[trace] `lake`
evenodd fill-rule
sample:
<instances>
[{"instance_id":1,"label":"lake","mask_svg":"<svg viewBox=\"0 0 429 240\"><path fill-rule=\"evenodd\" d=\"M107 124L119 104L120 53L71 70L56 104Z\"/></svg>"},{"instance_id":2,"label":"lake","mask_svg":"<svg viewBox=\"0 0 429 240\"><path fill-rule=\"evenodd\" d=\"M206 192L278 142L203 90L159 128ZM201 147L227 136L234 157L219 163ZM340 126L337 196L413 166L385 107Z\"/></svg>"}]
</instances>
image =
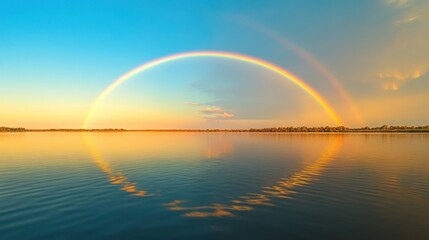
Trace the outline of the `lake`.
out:
<instances>
[{"instance_id":1,"label":"lake","mask_svg":"<svg viewBox=\"0 0 429 240\"><path fill-rule=\"evenodd\" d=\"M109 132L89 133L67 132L29 132L25 133L0 133L0 239L268 239L429 239L429 134L324 134L276 133L138 132Z\"/></svg>"}]
</instances>

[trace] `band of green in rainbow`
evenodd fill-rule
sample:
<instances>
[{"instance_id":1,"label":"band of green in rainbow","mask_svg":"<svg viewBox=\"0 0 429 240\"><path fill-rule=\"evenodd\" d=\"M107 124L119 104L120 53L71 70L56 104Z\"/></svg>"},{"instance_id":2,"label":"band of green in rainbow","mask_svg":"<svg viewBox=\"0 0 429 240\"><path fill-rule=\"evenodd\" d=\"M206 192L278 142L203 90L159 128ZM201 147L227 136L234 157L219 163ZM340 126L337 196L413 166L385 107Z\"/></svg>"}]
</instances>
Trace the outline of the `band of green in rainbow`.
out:
<instances>
[{"instance_id":1,"label":"band of green in rainbow","mask_svg":"<svg viewBox=\"0 0 429 240\"><path fill-rule=\"evenodd\" d=\"M162 64L173 61L182 59L198 57L209 57L229 59L235 60L255 65L274 72L295 84L311 96L326 112L336 125L343 125L341 120L329 104L319 93L298 77L286 70L274 64L258 58L230 52L208 51L198 51L196 52L191 52L176 54L161 58L155 60L141 65L126 73L117 79L100 93L92 104L84 122L82 128L86 129L88 126L97 108L108 95L117 87L132 77L144 71Z\"/></svg>"}]
</instances>

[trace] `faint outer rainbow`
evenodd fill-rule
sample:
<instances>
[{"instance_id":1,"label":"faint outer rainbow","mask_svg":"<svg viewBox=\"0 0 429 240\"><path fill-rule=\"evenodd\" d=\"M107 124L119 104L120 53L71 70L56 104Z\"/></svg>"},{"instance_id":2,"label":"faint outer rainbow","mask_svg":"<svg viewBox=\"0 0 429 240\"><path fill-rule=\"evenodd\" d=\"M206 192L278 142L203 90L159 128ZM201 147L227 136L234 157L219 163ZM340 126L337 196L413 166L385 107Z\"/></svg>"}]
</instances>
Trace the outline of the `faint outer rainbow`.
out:
<instances>
[{"instance_id":1,"label":"faint outer rainbow","mask_svg":"<svg viewBox=\"0 0 429 240\"><path fill-rule=\"evenodd\" d=\"M327 79L330 83L340 95L353 115L354 118L358 124L362 124L363 122L362 118L350 95L341 84L339 80L318 60L311 54L294 43L271 32L266 32L268 36L276 41L283 46L287 47L295 52L299 56L303 59L311 66L319 72L323 77L323 78Z\"/></svg>"},{"instance_id":2,"label":"faint outer rainbow","mask_svg":"<svg viewBox=\"0 0 429 240\"><path fill-rule=\"evenodd\" d=\"M135 75L156 66L176 60L197 57L212 57L236 60L256 65L276 73L289 80L298 86L312 97L327 113L337 125L342 125L342 122L333 109L329 104L320 94L299 78L286 70L274 64L261 59L236 53L212 51L199 51L195 52L191 52L176 54L161 58L141 65L126 73L117 79L100 93L92 105L81 128L87 128L97 108L106 97L117 87Z\"/></svg>"},{"instance_id":3,"label":"faint outer rainbow","mask_svg":"<svg viewBox=\"0 0 429 240\"><path fill-rule=\"evenodd\" d=\"M329 71L327 67L322 64L316 57L290 40L251 20L241 17L235 16L231 18L236 22L239 23L259 32L272 39L284 47L291 50L300 57L304 60L312 67L332 85L339 94L353 115L355 121L360 125L363 123L362 117L359 111L353 101L350 95L342 85L338 79Z\"/></svg>"}]
</instances>

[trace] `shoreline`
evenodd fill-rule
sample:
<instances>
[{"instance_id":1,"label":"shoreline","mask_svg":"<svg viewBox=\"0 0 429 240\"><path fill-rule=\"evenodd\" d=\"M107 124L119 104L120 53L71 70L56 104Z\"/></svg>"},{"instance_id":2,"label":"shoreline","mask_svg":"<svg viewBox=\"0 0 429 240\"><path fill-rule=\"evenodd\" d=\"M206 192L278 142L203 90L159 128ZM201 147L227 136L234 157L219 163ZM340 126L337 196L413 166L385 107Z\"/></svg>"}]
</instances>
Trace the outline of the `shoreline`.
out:
<instances>
[{"instance_id":1,"label":"shoreline","mask_svg":"<svg viewBox=\"0 0 429 240\"><path fill-rule=\"evenodd\" d=\"M210 132L224 132L245 133L243 132L252 133L429 133L429 126L411 127L389 126L391 127L384 126L380 127L372 128L367 127L361 128L331 127L289 127L250 129L118 129L114 128L104 129L36 129L16 128L0 127L0 133L8 133L31 132Z\"/></svg>"}]
</instances>

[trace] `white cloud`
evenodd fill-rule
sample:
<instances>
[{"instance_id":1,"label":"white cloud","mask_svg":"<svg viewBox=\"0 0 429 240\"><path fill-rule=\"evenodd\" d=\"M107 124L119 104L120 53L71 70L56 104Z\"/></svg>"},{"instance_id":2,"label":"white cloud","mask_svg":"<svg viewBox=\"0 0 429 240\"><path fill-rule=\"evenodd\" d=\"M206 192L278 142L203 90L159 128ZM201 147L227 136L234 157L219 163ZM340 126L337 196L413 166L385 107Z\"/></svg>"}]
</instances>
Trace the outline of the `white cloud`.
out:
<instances>
[{"instance_id":1,"label":"white cloud","mask_svg":"<svg viewBox=\"0 0 429 240\"><path fill-rule=\"evenodd\" d=\"M406 71L397 71L399 70L395 71L380 72L378 76L381 81L382 79L382 84L383 90L391 90L396 91L399 89L400 85L408 81L420 78L422 76L425 74L425 71L420 70Z\"/></svg>"},{"instance_id":2,"label":"white cloud","mask_svg":"<svg viewBox=\"0 0 429 240\"><path fill-rule=\"evenodd\" d=\"M388 91L397 91L399 89L399 85L396 83L385 83L383 86L383 90Z\"/></svg>"},{"instance_id":3,"label":"white cloud","mask_svg":"<svg viewBox=\"0 0 429 240\"><path fill-rule=\"evenodd\" d=\"M199 108L199 112L203 114L205 119L224 119L233 118L235 114L227 112L222 108L218 106L213 106L200 103L196 102L187 102L188 105L195 106L204 106L204 108L200 109Z\"/></svg>"},{"instance_id":4,"label":"white cloud","mask_svg":"<svg viewBox=\"0 0 429 240\"><path fill-rule=\"evenodd\" d=\"M206 107L200 110L201 113L206 114L217 114L222 113L225 111L221 108L216 106L210 106Z\"/></svg>"},{"instance_id":5,"label":"white cloud","mask_svg":"<svg viewBox=\"0 0 429 240\"><path fill-rule=\"evenodd\" d=\"M386 27L390 32L384 32L384 41L380 44L379 51L374 51L372 59L374 68L379 81L375 84L380 84L383 90L397 90L403 85L412 80L418 80L429 71L429 46L428 42L429 36L429 1L425 0L411 0L407 1L401 0L385 0L385 2L391 6L396 7L401 6L401 8L395 8L394 16L390 23L392 25Z\"/></svg>"},{"instance_id":6,"label":"white cloud","mask_svg":"<svg viewBox=\"0 0 429 240\"><path fill-rule=\"evenodd\" d=\"M231 113L227 113L225 112L219 115L218 116L218 117L225 118L231 118L235 115Z\"/></svg>"},{"instance_id":7,"label":"white cloud","mask_svg":"<svg viewBox=\"0 0 429 240\"><path fill-rule=\"evenodd\" d=\"M223 109L217 106L209 106L200 110L200 112L208 116L204 117L207 119L226 119L234 117L234 114L230 113L227 112Z\"/></svg>"}]
</instances>

